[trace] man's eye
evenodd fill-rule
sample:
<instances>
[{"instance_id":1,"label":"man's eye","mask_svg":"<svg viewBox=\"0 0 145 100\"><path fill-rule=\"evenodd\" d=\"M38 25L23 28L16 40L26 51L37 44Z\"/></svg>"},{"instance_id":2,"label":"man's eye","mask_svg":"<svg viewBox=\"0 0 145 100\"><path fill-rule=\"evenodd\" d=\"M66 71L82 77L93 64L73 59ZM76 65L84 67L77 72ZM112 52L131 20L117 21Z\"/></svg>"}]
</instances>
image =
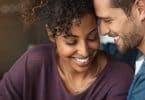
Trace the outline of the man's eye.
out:
<instances>
[{"instance_id":1,"label":"man's eye","mask_svg":"<svg viewBox=\"0 0 145 100\"><path fill-rule=\"evenodd\" d=\"M107 23L111 23L113 21L110 19L105 19L104 22Z\"/></svg>"}]
</instances>

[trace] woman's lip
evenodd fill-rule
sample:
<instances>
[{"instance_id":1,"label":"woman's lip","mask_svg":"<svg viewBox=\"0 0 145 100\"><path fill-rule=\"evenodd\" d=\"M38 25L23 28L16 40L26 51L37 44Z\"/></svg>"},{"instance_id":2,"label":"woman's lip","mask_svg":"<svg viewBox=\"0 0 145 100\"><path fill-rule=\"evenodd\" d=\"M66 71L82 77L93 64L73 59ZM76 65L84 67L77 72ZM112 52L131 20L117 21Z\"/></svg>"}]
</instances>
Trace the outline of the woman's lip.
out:
<instances>
[{"instance_id":1,"label":"woman's lip","mask_svg":"<svg viewBox=\"0 0 145 100\"><path fill-rule=\"evenodd\" d=\"M85 65L89 63L90 59L89 58L85 59L82 59L74 58L75 62L80 65Z\"/></svg>"},{"instance_id":2,"label":"woman's lip","mask_svg":"<svg viewBox=\"0 0 145 100\"><path fill-rule=\"evenodd\" d=\"M85 57L72 57L75 62L79 65L83 66L87 65L92 62L92 61L94 58L96 54L96 51L94 51L94 52L91 56Z\"/></svg>"}]
</instances>

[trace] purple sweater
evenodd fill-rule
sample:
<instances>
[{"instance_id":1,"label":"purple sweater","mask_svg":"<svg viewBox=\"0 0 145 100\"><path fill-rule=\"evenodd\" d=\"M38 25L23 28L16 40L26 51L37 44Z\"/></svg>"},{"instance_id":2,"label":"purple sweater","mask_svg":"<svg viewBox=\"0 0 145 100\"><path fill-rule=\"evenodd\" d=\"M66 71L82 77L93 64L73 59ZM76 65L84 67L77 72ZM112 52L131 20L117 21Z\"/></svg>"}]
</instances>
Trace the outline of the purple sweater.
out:
<instances>
[{"instance_id":1,"label":"purple sweater","mask_svg":"<svg viewBox=\"0 0 145 100\"><path fill-rule=\"evenodd\" d=\"M56 65L56 60L54 56L55 54L55 47L51 44L49 45L43 45L32 48L27 51L13 66L4 76L0 84L0 100L126 100L127 94L128 94L128 90L133 79L133 72L130 66L114 59L110 57L107 64L105 69L103 70L98 79L96 79L93 83L87 90L82 93L78 95L73 95L69 94L65 88L57 70Z\"/></svg>"}]
</instances>

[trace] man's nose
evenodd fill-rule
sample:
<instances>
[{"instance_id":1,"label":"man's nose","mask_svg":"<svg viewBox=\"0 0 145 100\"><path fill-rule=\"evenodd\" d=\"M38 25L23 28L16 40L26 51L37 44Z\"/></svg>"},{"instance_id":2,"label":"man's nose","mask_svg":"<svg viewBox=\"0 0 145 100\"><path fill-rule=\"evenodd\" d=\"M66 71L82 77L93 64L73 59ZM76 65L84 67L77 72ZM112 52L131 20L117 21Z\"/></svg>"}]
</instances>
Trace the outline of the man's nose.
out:
<instances>
[{"instance_id":1,"label":"man's nose","mask_svg":"<svg viewBox=\"0 0 145 100\"><path fill-rule=\"evenodd\" d=\"M109 26L103 22L101 22L98 24L98 28L99 34L104 35L108 35L110 31Z\"/></svg>"}]
</instances>

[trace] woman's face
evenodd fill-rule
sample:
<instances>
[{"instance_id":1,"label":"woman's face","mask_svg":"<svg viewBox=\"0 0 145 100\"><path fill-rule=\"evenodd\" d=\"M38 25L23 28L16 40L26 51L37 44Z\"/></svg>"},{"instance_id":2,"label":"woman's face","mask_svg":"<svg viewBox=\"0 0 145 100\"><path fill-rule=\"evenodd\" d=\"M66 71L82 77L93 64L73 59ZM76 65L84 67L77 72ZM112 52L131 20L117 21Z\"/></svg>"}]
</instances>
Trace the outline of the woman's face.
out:
<instances>
[{"instance_id":1,"label":"woman's face","mask_svg":"<svg viewBox=\"0 0 145 100\"><path fill-rule=\"evenodd\" d=\"M69 36L64 36L63 34L58 36L56 36L55 41L57 49L57 51L56 51L58 55L59 61L62 64L66 67L65 65L68 65L66 66L71 68L69 69L76 71L76 72L80 72L87 71L98 50L100 46L99 37L97 31L96 19L94 15L87 13L89 14L85 14L81 19L81 24L75 24L75 21L73 24L70 30L70 32L73 34Z\"/></svg>"}]
</instances>

